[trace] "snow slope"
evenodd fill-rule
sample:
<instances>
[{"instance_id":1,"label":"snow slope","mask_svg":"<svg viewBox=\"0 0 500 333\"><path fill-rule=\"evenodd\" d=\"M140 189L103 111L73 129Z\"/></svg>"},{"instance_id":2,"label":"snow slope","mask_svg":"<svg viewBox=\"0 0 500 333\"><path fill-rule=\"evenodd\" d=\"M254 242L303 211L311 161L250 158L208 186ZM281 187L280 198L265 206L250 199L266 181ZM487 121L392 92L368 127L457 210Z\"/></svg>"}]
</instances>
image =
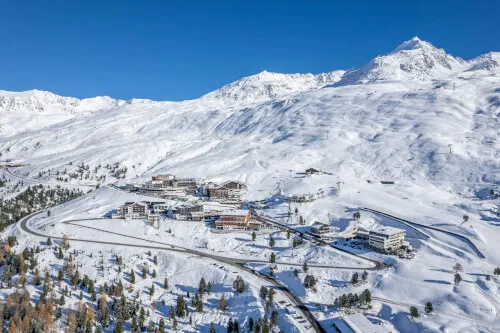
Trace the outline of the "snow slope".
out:
<instances>
[{"instance_id":1,"label":"snow slope","mask_svg":"<svg viewBox=\"0 0 500 333\"><path fill-rule=\"evenodd\" d=\"M498 51L467 60L454 57L426 42L413 38L386 55L378 57L360 68L317 75L262 73L242 79L197 99L183 102L158 102L147 100L118 101L105 97L83 100L57 96L46 92L0 93L0 159L12 159L30 164L12 171L23 177L37 178L42 171L41 181L54 184L56 172L74 172L83 163L92 169L117 163L128 168L123 182L147 180L153 174L165 172L214 180L238 179L249 184L248 199L274 198L276 207L272 212L276 218L287 210L281 195L319 193L321 198L311 204L296 205L309 225L317 221L329 222L339 233L352 226L352 211L358 206L366 206L468 236L485 254L486 259L481 259L457 238L429 231L430 239L411 239L419 252L414 260L407 262L392 258L394 269L375 274L370 282L376 290L375 295L386 300L375 312L404 332L479 330L473 323L491 328L499 326L500 296L497 279L488 280L484 277L500 264L498 244L500 219L494 214L498 201L485 195L500 184L500 59ZM336 296L349 291L349 273L315 269L327 294L311 294L293 277L292 268L282 267L276 275L309 304L331 304ZM217 249L225 239L220 235L209 235L204 227L171 223L176 234L184 230L206 241L208 249ZM421 304L430 300L435 304L436 314L411 323L407 318L408 304ZM464 282L458 287L453 286L451 268L457 261L465 265ZM304 248L301 258L315 257L319 263L337 259L326 252ZM120 204L113 196L94 206L84 207L90 215ZM226 253L237 247L248 252L247 236L227 241ZM324 175L306 177L302 172L309 167L325 170ZM339 313L316 310L314 314L326 322ZM78 228L55 224L54 231L78 233ZM361 249L360 254L383 260L388 259ZM370 216L377 224L396 223ZM394 186L381 185L379 180L393 180ZM469 215L469 222L461 225L463 214ZM117 181L109 176L105 182ZM287 249L279 255L288 256ZM107 221L101 227L110 227Z\"/></svg>"}]
</instances>

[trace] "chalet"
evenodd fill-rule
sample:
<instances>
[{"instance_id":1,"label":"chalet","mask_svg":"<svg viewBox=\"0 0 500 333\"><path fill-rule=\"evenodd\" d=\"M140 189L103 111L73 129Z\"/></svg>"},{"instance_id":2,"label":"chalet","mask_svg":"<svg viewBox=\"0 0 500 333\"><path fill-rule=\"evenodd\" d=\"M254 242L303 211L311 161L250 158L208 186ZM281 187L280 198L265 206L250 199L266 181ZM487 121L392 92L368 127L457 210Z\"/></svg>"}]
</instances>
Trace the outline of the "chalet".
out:
<instances>
[{"instance_id":1,"label":"chalet","mask_svg":"<svg viewBox=\"0 0 500 333\"><path fill-rule=\"evenodd\" d=\"M138 219L142 219L146 217L148 213L148 204L143 202L127 202L122 207L121 206L119 211L121 216L127 220Z\"/></svg>"},{"instance_id":2,"label":"chalet","mask_svg":"<svg viewBox=\"0 0 500 333\"><path fill-rule=\"evenodd\" d=\"M250 211L238 210L237 211L221 212L218 218L215 222L216 229L227 230L258 230L263 227L263 223L253 218Z\"/></svg>"},{"instance_id":3,"label":"chalet","mask_svg":"<svg viewBox=\"0 0 500 333\"><path fill-rule=\"evenodd\" d=\"M333 321L333 326L334 332L341 333L397 333L397 331L390 329L383 325L376 325L369 321L362 313L356 313L351 315L335 318Z\"/></svg>"},{"instance_id":4,"label":"chalet","mask_svg":"<svg viewBox=\"0 0 500 333\"><path fill-rule=\"evenodd\" d=\"M331 232L332 231L330 226L326 224L318 222L316 222L311 226L310 231L310 233L316 237L321 238L326 238Z\"/></svg>"},{"instance_id":5,"label":"chalet","mask_svg":"<svg viewBox=\"0 0 500 333\"><path fill-rule=\"evenodd\" d=\"M318 170L314 168L310 168L305 171L306 176L307 175L318 175L322 174L322 171Z\"/></svg>"}]
</instances>

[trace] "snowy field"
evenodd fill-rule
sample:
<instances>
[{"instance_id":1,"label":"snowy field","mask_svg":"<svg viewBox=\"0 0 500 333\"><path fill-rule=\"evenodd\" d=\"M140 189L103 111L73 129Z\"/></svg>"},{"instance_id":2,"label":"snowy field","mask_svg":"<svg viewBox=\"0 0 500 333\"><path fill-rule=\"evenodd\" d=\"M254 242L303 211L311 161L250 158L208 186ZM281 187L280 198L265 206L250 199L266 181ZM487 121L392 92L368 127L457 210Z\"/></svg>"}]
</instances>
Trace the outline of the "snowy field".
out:
<instances>
[{"instance_id":1,"label":"snowy field","mask_svg":"<svg viewBox=\"0 0 500 333\"><path fill-rule=\"evenodd\" d=\"M10 198L28 185L37 183L93 189L98 182L102 187L80 198L51 209L51 216L42 213L29 220L29 228L48 236L98 240L139 246L132 247L71 241L83 273L102 282L120 278L127 280L129 271L152 259L140 246L156 245L182 251L150 250L158 257L157 278L138 279L131 292L149 306L156 321L167 314L177 295L194 291L201 276L214 282L214 293L207 298L204 316L193 313L193 325L181 321L180 331L207 331L211 321L222 331L229 317L238 318L241 325L252 315L262 314L265 306L258 293L263 279L213 260L191 255L188 250L244 261L252 269L268 275L270 252L277 253L276 279L289 288L313 313L327 331L334 319L346 311L331 306L339 295L371 289L374 307L363 310L371 320L390 323L401 332L500 332L500 278L492 273L500 264L500 235L499 198L490 192L500 193L500 56L493 52L468 61L460 59L415 38L357 69L324 74L297 76L264 72L238 81L198 99L180 102L157 102L146 100L118 101L105 96L83 101L38 91L21 93L0 92L0 159L27 165L0 171L10 181L0 194ZM382 270L370 271L367 282L353 286L350 282L353 272L362 273L371 263L329 247L319 247L308 242L294 249L286 233L275 230L261 231L254 242L248 232L218 233L203 223L161 219L159 230L141 221L99 219L107 212L126 202L152 199L107 188L107 183L141 183L162 172L214 181L239 180L249 185L246 200L266 200L271 208L259 213L304 232L315 222L328 223L339 236L358 224L366 227L389 226L405 229L416 254L412 260L376 253L365 248L340 247L370 259L392 265ZM3 231L3 238L15 233L20 241L17 250L45 242L47 238L29 235L18 224ZM280 326L288 333L308 330L283 307L280 311ZM421 225L409 225L363 210L359 222L352 219L359 207L374 209ZM304 289L302 263L309 263L309 272L318 279L316 292ZM43 249L39 261L47 267L59 268L63 263L48 249ZM251 287L240 296L231 292L231 283L240 273ZM288 205L284 198L294 195L314 195L313 202ZM216 304L222 294L227 298L231 313L219 313ZM453 266L459 262L463 267L462 282L455 286ZM124 257L125 270L118 272L112 261L116 253ZM408 308L415 304L422 317L411 320ZM312 166L324 174L307 176L303 172ZM150 299L147 288L157 282L155 298ZM433 303L434 313L424 314L425 302ZM170 290L162 290L163 278L169 278ZM101 260L107 263L105 273L97 269ZM268 245L271 236L277 241L273 249ZM299 212L288 219L287 210ZM354 269L337 269L332 266L348 266ZM305 219L305 225L299 224L299 215ZM24 182L14 190L14 182ZM2 289L4 299L10 291Z\"/></svg>"}]
</instances>

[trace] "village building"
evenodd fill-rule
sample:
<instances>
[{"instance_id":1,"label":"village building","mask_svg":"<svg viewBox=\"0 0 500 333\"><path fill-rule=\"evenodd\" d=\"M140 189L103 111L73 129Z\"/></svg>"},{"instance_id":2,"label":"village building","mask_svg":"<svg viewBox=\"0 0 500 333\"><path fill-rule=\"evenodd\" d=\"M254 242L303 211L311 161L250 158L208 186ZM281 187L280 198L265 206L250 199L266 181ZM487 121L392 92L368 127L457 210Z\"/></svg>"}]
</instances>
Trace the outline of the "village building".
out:
<instances>
[{"instance_id":1,"label":"village building","mask_svg":"<svg viewBox=\"0 0 500 333\"><path fill-rule=\"evenodd\" d=\"M351 315L341 317L334 319L333 324L334 332L341 333L397 333L397 331L389 328L383 325L378 325L374 324L367 319L362 313L356 313Z\"/></svg>"},{"instance_id":2,"label":"village building","mask_svg":"<svg viewBox=\"0 0 500 333\"><path fill-rule=\"evenodd\" d=\"M148 212L148 205L147 203L139 202L127 202L121 207L120 208L120 216L121 216L127 220L140 219L142 219L146 217Z\"/></svg>"},{"instance_id":3,"label":"village building","mask_svg":"<svg viewBox=\"0 0 500 333\"><path fill-rule=\"evenodd\" d=\"M203 220L204 214L204 212L203 205L181 205L183 206L174 207L171 211L171 216L176 219L179 220L195 221L199 221Z\"/></svg>"},{"instance_id":4,"label":"village building","mask_svg":"<svg viewBox=\"0 0 500 333\"><path fill-rule=\"evenodd\" d=\"M152 176L152 181L169 181L175 179L175 175L171 174L167 174L163 175L160 175Z\"/></svg>"},{"instance_id":5,"label":"village building","mask_svg":"<svg viewBox=\"0 0 500 333\"><path fill-rule=\"evenodd\" d=\"M330 225L325 224L320 222L315 222L310 228L310 233L314 236L321 239L326 238L330 235L332 231Z\"/></svg>"},{"instance_id":6,"label":"village building","mask_svg":"<svg viewBox=\"0 0 500 333\"><path fill-rule=\"evenodd\" d=\"M160 215L152 213L150 213L149 215L148 213L147 219L148 223L154 226L156 226L155 225L159 227Z\"/></svg>"},{"instance_id":7,"label":"village building","mask_svg":"<svg viewBox=\"0 0 500 333\"><path fill-rule=\"evenodd\" d=\"M250 211L240 210L236 210L238 211L221 212L215 222L216 229L227 230L258 230L263 227L263 223L253 218Z\"/></svg>"},{"instance_id":8,"label":"village building","mask_svg":"<svg viewBox=\"0 0 500 333\"><path fill-rule=\"evenodd\" d=\"M212 200L221 202L234 203L239 203L241 200L241 196L245 193L247 189L246 185L240 182L236 181L228 181L219 186L210 186L206 187L206 192L208 197Z\"/></svg>"},{"instance_id":9,"label":"village building","mask_svg":"<svg viewBox=\"0 0 500 333\"><path fill-rule=\"evenodd\" d=\"M405 240L405 236L406 230L392 227L388 227L384 226L384 227L372 230L370 230L369 234L368 245L372 248L378 251L383 252L391 252L396 250L402 247Z\"/></svg>"}]
</instances>

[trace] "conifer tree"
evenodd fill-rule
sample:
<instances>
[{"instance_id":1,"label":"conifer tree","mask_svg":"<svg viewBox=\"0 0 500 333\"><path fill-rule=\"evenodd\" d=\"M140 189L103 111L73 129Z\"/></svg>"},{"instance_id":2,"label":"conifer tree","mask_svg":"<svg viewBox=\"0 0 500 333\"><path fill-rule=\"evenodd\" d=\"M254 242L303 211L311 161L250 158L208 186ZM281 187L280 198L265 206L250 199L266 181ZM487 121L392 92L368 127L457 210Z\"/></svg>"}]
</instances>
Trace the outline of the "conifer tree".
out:
<instances>
[{"instance_id":1,"label":"conifer tree","mask_svg":"<svg viewBox=\"0 0 500 333\"><path fill-rule=\"evenodd\" d=\"M431 302L427 302L425 308L425 312L429 314L430 313L433 311L433 306Z\"/></svg>"},{"instance_id":2,"label":"conifer tree","mask_svg":"<svg viewBox=\"0 0 500 333\"><path fill-rule=\"evenodd\" d=\"M419 316L418 310L415 306L411 306L410 309L410 314L412 319L420 317Z\"/></svg>"},{"instance_id":3,"label":"conifer tree","mask_svg":"<svg viewBox=\"0 0 500 333\"><path fill-rule=\"evenodd\" d=\"M131 284L135 284L135 274L133 268L130 273L130 282Z\"/></svg>"},{"instance_id":4,"label":"conifer tree","mask_svg":"<svg viewBox=\"0 0 500 333\"><path fill-rule=\"evenodd\" d=\"M199 288L198 293L199 291L200 296L203 296L204 292L205 294L206 288L206 283L204 278L202 277L199 283Z\"/></svg>"},{"instance_id":5,"label":"conifer tree","mask_svg":"<svg viewBox=\"0 0 500 333\"><path fill-rule=\"evenodd\" d=\"M176 315L179 317L184 317L185 315L185 304L184 297L182 296L178 296L177 301L176 311Z\"/></svg>"},{"instance_id":6,"label":"conifer tree","mask_svg":"<svg viewBox=\"0 0 500 333\"><path fill-rule=\"evenodd\" d=\"M219 301L219 309L223 311L225 311L227 308L226 299L225 301L224 295L222 295Z\"/></svg>"},{"instance_id":7,"label":"conifer tree","mask_svg":"<svg viewBox=\"0 0 500 333\"><path fill-rule=\"evenodd\" d=\"M357 272L355 272L352 277L351 282L354 286L355 285L359 282L359 276Z\"/></svg>"}]
</instances>

